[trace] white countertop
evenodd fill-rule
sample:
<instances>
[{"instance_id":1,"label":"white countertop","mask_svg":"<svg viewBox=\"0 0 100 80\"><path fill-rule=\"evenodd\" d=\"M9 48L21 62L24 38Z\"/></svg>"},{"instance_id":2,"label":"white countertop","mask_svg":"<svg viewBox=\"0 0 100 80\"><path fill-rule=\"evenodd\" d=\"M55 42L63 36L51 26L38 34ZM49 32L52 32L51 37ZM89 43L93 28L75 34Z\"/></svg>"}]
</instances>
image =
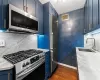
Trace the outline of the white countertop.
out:
<instances>
[{"instance_id":1,"label":"white countertop","mask_svg":"<svg viewBox=\"0 0 100 80\"><path fill-rule=\"evenodd\" d=\"M6 60L4 58L0 58L0 71L5 70L11 69L15 66L14 65L10 63Z\"/></svg>"},{"instance_id":2,"label":"white countertop","mask_svg":"<svg viewBox=\"0 0 100 80\"><path fill-rule=\"evenodd\" d=\"M77 47L76 49L77 54L78 68L79 76L79 80L100 80L100 53L96 51L97 52L87 52L79 51Z\"/></svg>"},{"instance_id":3,"label":"white countertop","mask_svg":"<svg viewBox=\"0 0 100 80\"><path fill-rule=\"evenodd\" d=\"M48 52L50 50L46 49L42 49L38 48L36 49L41 50L44 52Z\"/></svg>"}]
</instances>

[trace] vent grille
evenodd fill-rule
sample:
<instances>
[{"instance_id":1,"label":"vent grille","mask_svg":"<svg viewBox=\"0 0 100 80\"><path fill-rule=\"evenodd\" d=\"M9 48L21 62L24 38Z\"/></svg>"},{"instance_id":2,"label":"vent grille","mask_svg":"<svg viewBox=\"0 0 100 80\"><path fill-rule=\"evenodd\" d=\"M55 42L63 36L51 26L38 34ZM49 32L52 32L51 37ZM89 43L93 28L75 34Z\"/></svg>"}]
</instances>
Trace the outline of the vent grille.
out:
<instances>
[{"instance_id":1,"label":"vent grille","mask_svg":"<svg viewBox=\"0 0 100 80\"><path fill-rule=\"evenodd\" d=\"M69 20L69 14L65 14L61 16L62 20L62 21L67 20Z\"/></svg>"}]
</instances>

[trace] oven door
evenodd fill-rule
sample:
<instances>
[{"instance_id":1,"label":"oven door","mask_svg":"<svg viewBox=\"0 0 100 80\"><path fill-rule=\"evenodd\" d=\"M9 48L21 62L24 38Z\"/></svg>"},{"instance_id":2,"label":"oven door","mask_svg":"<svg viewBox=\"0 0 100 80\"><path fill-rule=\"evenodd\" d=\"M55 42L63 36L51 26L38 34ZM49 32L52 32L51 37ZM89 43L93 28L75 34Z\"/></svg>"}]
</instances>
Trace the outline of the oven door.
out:
<instances>
[{"instance_id":1,"label":"oven door","mask_svg":"<svg viewBox=\"0 0 100 80\"><path fill-rule=\"evenodd\" d=\"M20 73L21 74L16 75L16 80L44 80L45 78L45 59L42 59L40 60L34 64L32 65L27 69Z\"/></svg>"},{"instance_id":2,"label":"oven door","mask_svg":"<svg viewBox=\"0 0 100 80\"><path fill-rule=\"evenodd\" d=\"M36 69L31 73L23 79L21 80L45 80L45 63L44 63Z\"/></svg>"}]
</instances>

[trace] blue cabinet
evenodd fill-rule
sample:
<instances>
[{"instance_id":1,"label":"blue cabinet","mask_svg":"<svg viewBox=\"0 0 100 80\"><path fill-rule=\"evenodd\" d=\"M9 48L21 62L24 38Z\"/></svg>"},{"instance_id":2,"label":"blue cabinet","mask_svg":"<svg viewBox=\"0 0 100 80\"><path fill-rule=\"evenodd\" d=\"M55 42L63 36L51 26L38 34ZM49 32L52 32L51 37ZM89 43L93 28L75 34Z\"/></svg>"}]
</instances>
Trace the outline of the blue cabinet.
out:
<instances>
[{"instance_id":1,"label":"blue cabinet","mask_svg":"<svg viewBox=\"0 0 100 80\"><path fill-rule=\"evenodd\" d=\"M0 7L1 5L0 10L0 15L3 15L2 14L2 9L3 11L2 7L3 8L2 4L2 0L0 0ZM0 29L2 29L2 18L3 20L2 16L0 16Z\"/></svg>"},{"instance_id":2,"label":"blue cabinet","mask_svg":"<svg viewBox=\"0 0 100 80\"><path fill-rule=\"evenodd\" d=\"M98 24L98 0L93 0L93 27L96 27Z\"/></svg>"},{"instance_id":3,"label":"blue cabinet","mask_svg":"<svg viewBox=\"0 0 100 80\"><path fill-rule=\"evenodd\" d=\"M100 0L98 0L98 4L99 2L98 6L99 4L98 9L99 7L98 11L99 10L98 16L99 20L98 21L100 25Z\"/></svg>"},{"instance_id":4,"label":"blue cabinet","mask_svg":"<svg viewBox=\"0 0 100 80\"><path fill-rule=\"evenodd\" d=\"M8 4L9 3L23 10L23 6L25 5L25 2L22 2L25 0L8 0Z\"/></svg>"},{"instance_id":5,"label":"blue cabinet","mask_svg":"<svg viewBox=\"0 0 100 80\"><path fill-rule=\"evenodd\" d=\"M38 1L40 0L0 0L0 29L5 29L6 25L6 15L7 11L6 13L7 9L8 8L6 8L8 4L11 4L21 9L21 10L25 10L26 12L26 8L27 6L27 12L32 15L37 17L39 22L39 34L43 34L43 5ZM26 7L24 7L25 5Z\"/></svg>"},{"instance_id":6,"label":"blue cabinet","mask_svg":"<svg viewBox=\"0 0 100 80\"><path fill-rule=\"evenodd\" d=\"M0 80L13 80L13 75L12 70L8 70L4 71L0 71Z\"/></svg>"},{"instance_id":7,"label":"blue cabinet","mask_svg":"<svg viewBox=\"0 0 100 80\"><path fill-rule=\"evenodd\" d=\"M8 0L0 0L0 29L5 29L6 27L6 5L8 4Z\"/></svg>"},{"instance_id":8,"label":"blue cabinet","mask_svg":"<svg viewBox=\"0 0 100 80\"><path fill-rule=\"evenodd\" d=\"M90 15L86 16L90 18L88 18L89 22L88 20L89 24L88 22L89 29L90 31L93 27L93 22L92 24L93 20L93 16L92 18L93 15L92 10L93 12L92 8L93 6L93 1L92 0L88 0L88 14Z\"/></svg>"},{"instance_id":9,"label":"blue cabinet","mask_svg":"<svg viewBox=\"0 0 100 80\"><path fill-rule=\"evenodd\" d=\"M87 33L89 29L88 28L88 22L89 24L88 19L88 0L87 0L85 6L85 11L84 9L85 13L85 22L84 33Z\"/></svg>"},{"instance_id":10,"label":"blue cabinet","mask_svg":"<svg viewBox=\"0 0 100 80\"><path fill-rule=\"evenodd\" d=\"M98 26L100 23L100 1L98 0L87 0L85 6L85 27L86 33L87 33L98 28Z\"/></svg>"},{"instance_id":11,"label":"blue cabinet","mask_svg":"<svg viewBox=\"0 0 100 80\"><path fill-rule=\"evenodd\" d=\"M8 74L9 75L0 75L0 79L3 80L13 80L12 75Z\"/></svg>"},{"instance_id":12,"label":"blue cabinet","mask_svg":"<svg viewBox=\"0 0 100 80\"><path fill-rule=\"evenodd\" d=\"M37 33L42 34L43 34L43 5L37 0L36 1L36 17L38 18L39 24L39 32Z\"/></svg>"},{"instance_id":13,"label":"blue cabinet","mask_svg":"<svg viewBox=\"0 0 100 80\"><path fill-rule=\"evenodd\" d=\"M36 16L35 13L36 8L34 7L36 7L35 4L36 6L35 0L26 0L27 2L26 1L27 5L26 3L27 8L27 12L32 15L35 16Z\"/></svg>"},{"instance_id":14,"label":"blue cabinet","mask_svg":"<svg viewBox=\"0 0 100 80\"><path fill-rule=\"evenodd\" d=\"M25 10L26 11L30 14L34 16L35 16L35 0L9 0L9 2L7 3L9 3L21 9L21 10Z\"/></svg>"}]
</instances>

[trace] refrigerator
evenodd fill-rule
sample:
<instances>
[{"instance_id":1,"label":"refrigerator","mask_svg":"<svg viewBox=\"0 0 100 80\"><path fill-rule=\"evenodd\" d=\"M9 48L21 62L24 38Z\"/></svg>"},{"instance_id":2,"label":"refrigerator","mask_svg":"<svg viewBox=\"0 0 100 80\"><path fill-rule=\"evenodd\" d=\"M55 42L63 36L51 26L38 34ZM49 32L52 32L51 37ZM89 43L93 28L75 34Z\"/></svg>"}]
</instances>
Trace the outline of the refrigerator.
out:
<instances>
[{"instance_id":1,"label":"refrigerator","mask_svg":"<svg viewBox=\"0 0 100 80\"><path fill-rule=\"evenodd\" d=\"M50 15L50 23L49 21L50 25L50 29L49 27L50 33L50 47L51 61L51 74L55 71L58 65L57 66L58 58L58 21L57 17L52 15L51 13Z\"/></svg>"}]
</instances>

